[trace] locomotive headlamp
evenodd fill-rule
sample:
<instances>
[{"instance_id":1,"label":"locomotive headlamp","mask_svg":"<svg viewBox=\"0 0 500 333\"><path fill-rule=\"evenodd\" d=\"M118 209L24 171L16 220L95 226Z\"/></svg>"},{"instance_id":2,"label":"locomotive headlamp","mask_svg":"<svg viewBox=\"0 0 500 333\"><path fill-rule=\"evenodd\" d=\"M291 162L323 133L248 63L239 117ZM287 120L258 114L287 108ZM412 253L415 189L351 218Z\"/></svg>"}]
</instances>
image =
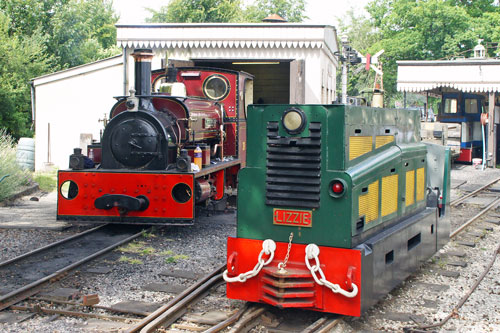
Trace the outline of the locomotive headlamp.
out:
<instances>
[{"instance_id":1,"label":"locomotive headlamp","mask_svg":"<svg viewBox=\"0 0 500 333\"><path fill-rule=\"evenodd\" d=\"M346 182L342 179L335 179L330 182L330 184L329 193L331 197L338 198L344 195L346 191L347 186Z\"/></svg>"},{"instance_id":2,"label":"locomotive headlamp","mask_svg":"<svg viewBox=\"0 0 500 333\"><path fill-rule=\"evenodd\" d=\"M282 124L286 131L290 134L297 134L301 133L304 129L306 124L306 116L304 112L300 109L296 108L291 108L286 110L283 114L282 119Z\"/></svg>"}]
</instances>

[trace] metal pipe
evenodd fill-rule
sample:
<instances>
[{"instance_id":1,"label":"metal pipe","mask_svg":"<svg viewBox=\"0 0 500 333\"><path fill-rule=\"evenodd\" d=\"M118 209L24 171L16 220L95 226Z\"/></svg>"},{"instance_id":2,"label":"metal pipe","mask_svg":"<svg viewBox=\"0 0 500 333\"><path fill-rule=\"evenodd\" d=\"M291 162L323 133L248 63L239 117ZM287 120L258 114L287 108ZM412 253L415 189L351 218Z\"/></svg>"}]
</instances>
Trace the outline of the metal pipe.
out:
<instances>
[{"instance_id":1,"label":"metal pipe","mask_svg":"<svg viewBox=\"0 0 500 333\"><path fill-rule=\"evenodd\" d=\"M127 48L125 47L123 47L123 95L126 96L128 95L128 77L127 72L128 74L128 70L127 65L128 67L127 60Z\"/></svg>"},{"instance_id":2,"label":"metal pipe","mask_svg":"<svg viewBox=\"0 0 500 333\"><path fill-rule=\"evenodd\" d=\"M36 130L35 126L35 119L36 111L35 107L36 100L36 96L35 94L36 92L34 84L34 83L33 79L30 83L31 91L31 101L32 119L31 130Z\"/></svg>"}]
</instances>

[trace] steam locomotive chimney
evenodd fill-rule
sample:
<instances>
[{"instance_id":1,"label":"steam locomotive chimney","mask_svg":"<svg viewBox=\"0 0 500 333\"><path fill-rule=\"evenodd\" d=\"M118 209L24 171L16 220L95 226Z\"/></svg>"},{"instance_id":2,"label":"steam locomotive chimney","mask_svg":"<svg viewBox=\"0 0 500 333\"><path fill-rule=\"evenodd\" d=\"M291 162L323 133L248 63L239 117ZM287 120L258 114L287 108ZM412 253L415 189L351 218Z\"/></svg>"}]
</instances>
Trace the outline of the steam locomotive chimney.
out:
<instances>
[{"instance_id":1,"label":"steam locomotive chimney","mask_svg":"<svg viewBox=\"0 0 500 333\"><path fill-rule=\"evenodd\" d=\"M133 55L135 62L135 85L136 95L143 96L147 96L151 95L151 63L153 56L152 49L135 49Z\"/></svg>"}]
</instances>

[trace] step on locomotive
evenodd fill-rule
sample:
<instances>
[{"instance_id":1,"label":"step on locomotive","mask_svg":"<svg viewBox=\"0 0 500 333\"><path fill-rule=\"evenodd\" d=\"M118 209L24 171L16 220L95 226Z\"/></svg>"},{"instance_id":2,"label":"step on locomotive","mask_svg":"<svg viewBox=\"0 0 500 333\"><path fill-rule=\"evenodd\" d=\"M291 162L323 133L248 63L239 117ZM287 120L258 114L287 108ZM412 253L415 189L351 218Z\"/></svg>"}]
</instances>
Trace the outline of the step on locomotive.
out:
<instances>
[{"instance_id":1,"label":"step on locomotive","mask_svg":"<svg viewBox=\"0 0 500 333\"><path fill-rule=\"evenodd\" d=\"M253 77L248 73L229 70L197 67L168 67L167 71L151 71L152 50L138 48L132 55L135 61L135 85L129 96L119 97L112 109L100 143L89 146L87 157L78 148L70 157L70 169L58 171L58 184L57 219L82 222L183 225L193 223L195 216L195 206L223 200L228 189L236 189L238 170L245 165L246 135L246 105L252 101Z\"/></svg>"},{"instance_id":2,"label":"step on locomotive","mask_svg":"<svg viewBox=\"0 0 500 333\"><path fill-rule=\"evenodd\" d=\"M298 308L354 316L358 316L399 284L448 241L450 225L447 215L450 194L450 149L436 145L422 143L420 137L420 115L414 111L402 109L385 109L343 105L255 105L249 107L247 165L239 174L238 193L237 236L227 238L227 269L224 273L228 298L264 303L283 308Z\"/></svg>"}]
</instances>

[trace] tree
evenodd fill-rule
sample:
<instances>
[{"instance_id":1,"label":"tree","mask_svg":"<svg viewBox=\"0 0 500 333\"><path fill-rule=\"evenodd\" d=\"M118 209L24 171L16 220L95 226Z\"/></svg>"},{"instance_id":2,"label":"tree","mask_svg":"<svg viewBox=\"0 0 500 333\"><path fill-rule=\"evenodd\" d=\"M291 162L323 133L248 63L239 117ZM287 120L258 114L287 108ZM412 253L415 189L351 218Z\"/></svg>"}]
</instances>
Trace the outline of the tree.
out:
<instances>
[{"instance_id":1,"label":"tree","mask_svg":"<svg viewBox=\"0 0 500 333\"><path fill-rule=\"evenodd\" d=\"M64 6L70 1L68 0L2 0L0 3L0 9L9 19L9 34L24 35L30 36L37 30L43 33L48 32L51 24L50 22L55 13L59 11Z\"/></svg>"},{"instance_id":2,"label":"tree","mask_svg":"<svg viewBox=\"0 0 500 333\"><path fill-rule=\"evenodd\" d=\"M459 56L470 56L478 38L484 39L490 56L498 52L498 43L500 39L500 28L498 24L500 17L499 7L494 0L374 0L368 4L367 8L374 26L380 34L380 40L371 47L370 51L375 52L380 49L385 49L384 60L384 86L390 97L396 93L396 82L397 60L428 60L449 59Z\"/></svg>"},{"instance_id":3,"label":"tree","mask_svg":"<svg viewBox=\"0 0 500 333\"><path fill-rule=\"evenodd\" d=\"M30 135L30 131L29 127L31 117L30 94L29 80L45 73L55 64L54 58L46 54L45 37L40 31L34 30L31 36L10 36L9 31L9 19L0 11L0 54L3 54L0 58L0 102L0 126L6 128L9 134L17 138Z\"/></svg>"},{"instance_id":4,"label":"tree","mask_svg":"<svg viewBox=\"0 0 500 333\"><path fill-rule=\"evenodd\" d=\"M245 10L244 17L245 21L250 22L260 22L269 15L277 14L289 22L301 22L307 18L304 13L305 11L305 0L256 0L254 4L250 6Z\"/></svg>"},{"instance_id":5,"label":"tree","mask_svg":"<svg viewBox=\"0 0 500 333\"><path fill-rule=\"evenodd\" d=\"M30 135L31 106L29 81L35 77L64 68L79 65L107 57L120 52L116 47L116 30L114 26L117 20L111 5L111 0L0 0L0 51L2 55L0 59L0 115L0 126L16 137Z\"/></svg>"},{"instance_id":6,"label":"tree","mask_svg":"<svg viewBox=\"0 0 500 333\"><path fill-rule=\"evenodd\" d=\"M337 27L339 36L347 36L350 44L355 50L365 55L371 50L373 45L380 39L380 35L373 25L372 20L362 14L357 13L354 9L351 9L340 19ZM373 84L375 76L372 70L367 71L363 69L364 64L360 64L355 67L351 67L349 74L348 87L348 96L361 96L363 92L369 91L373 88ZM337 86L340 94L341 87L341 69L339 68L337 75ZM374 52L380 51L376 49Z\"/></svg>"},{"instance_id":7,"label":"tree","mask_svg":"<svg viewBox=\"0 0 500 333\"><path fill-rule=\"evenodd\" d=\"M145 20L151 23L173 22L184 23L223 22L237 22L241 20L241 4L240 0L173 0L166 6L161 7L159 11L148 8L148 11L152 13L152 17Z\"/></svg>"},{"instance_id":8,"label":"tree","mask_svg":"<svg viewBox=\"0 0 500 333\"><path fill-rule=\"evenodd\" d=\"M475 35L471 30L471 19L464 8L454 6L440 0L428 0L424 1L408 0L398 0L392 1L384 0L382 1L372 1L367 8L373 20L375 27L379 30L381 38L378 42L373 44L369 51L375 52L381 49L386 49L383 56L384 68L384 87L389 96L394 95L396 91L397 68L396 60L433 60L446 58L471 49L474 45Z\"/></svg>"},{"instance_id":9,"label":"tree","mask_svg":"<svg viewBox=\"0 0 500 333\"><path fill-rule=\"evenodd\" d=\"M51 20L49 31L50 35L49 42L49 52L55 55L59 60L60 65L66 67L71 67L98 60L119 53L119 49L115 48L116 38L116 30L115 25L117 18L114 14L112 7L112 2L108 0L69 0L67 4L54 14Z\"/></svg>"},{"instance_id":10,"label":"tree","mask_svg":"<svg viewBox=\"0 0 500 333\"><path fill-rule=\"evenodd\" d=\"M305 0L258 0L253 4L243 9L241 0L173 0L166 6L161 7L159 11L148 8L148 11L153 15L145 21L152 23L177 22L184 23L235 22L260 22L266 17L272 14L277 14L291 22L301 22L307 17L304 15L305 7Z\"/></svg>"}]
</instances>

